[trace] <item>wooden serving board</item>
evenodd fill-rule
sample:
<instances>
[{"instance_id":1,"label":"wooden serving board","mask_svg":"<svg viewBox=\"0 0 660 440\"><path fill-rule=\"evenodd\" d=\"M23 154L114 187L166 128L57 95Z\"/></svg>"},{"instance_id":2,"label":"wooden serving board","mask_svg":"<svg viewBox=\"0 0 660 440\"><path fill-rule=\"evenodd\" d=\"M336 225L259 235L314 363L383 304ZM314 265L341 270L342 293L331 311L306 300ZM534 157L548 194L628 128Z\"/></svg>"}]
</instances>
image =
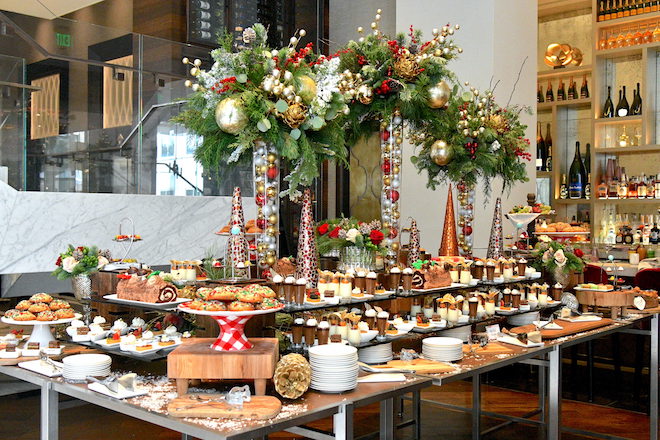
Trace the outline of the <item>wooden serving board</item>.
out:
<instances>
[{"instance_id":1,"label":"wooden serving board","mask_svg":"<svg viewBox=\"0 0 660 440\"><path fill-rule=\"evenodd\" d=\"M251 402L244 402L241 409L232 406L224 401L206 402L191 399L192 395L186 395L181 397L177 397L168 404L168 411L170 416L179 417L189 417L243 419L265 420L275 417L280 411L282 406L280 400L272 396L251 396ZM222 396L218 394L203 394L199 396L205 399L218 399Z\"/></svg>"},{"instance_id":2,"label":"wooden serving board","mask_svg":"<svg viewBox=\"0 0 660 440\"><path fill-rule=\"evenodd\" d=\"M580 290L575 292L576 297L581 304L586 305L604 307L625 307L633 305L634 295L630 293L626 293L614 291L606 292L595 290Z\"/></svg>"},{"instance_id":3,"label":"wooden serving board","mask_svg":"<svg viewBox=\"0 0 660 440\"><path fill-rule=\"evenodd\" d=\"M412 370L419 374L428 373L428 374L435 373L455 372L455 368L450 364L424 359L415 359L411 361L394 360L390 361L386 364L378 365L372 365L373 368L380 368L387 369L391 368L395 369Z\"/></svg>"},{"instance_id":4,"label":"wooden serving board","mask_svg":"<svg viewBox=\"0 0 660 440\"><path fill-rule=\"evenodd\" d=\"M495 342L490 342L485 346L476 348L475 353L484 355L491 354L493 355L498 354L510 354L514 353L514 349L507 345L499 342L493 341ZM470 353L470 345L463 345L463 353Z\"/></svg>"},{"instance_id":5,"label":"wooden serving board","mask_svg":"<svg viewBox=\"0 0 660 440\"><path fill-rule=\"evenodd\" d=\"M541 332L542 339L554 339L579 333L610 325L614 322L609 318L604 318L599 321L585 322L577 322L575 323L563 320L556 320L557 324L564 328L560 330L554 330L542 329ZM536 327L532 324L514 328L510 330L513 333L528 333L536 330Z\"/></svg>"}]
</instances>

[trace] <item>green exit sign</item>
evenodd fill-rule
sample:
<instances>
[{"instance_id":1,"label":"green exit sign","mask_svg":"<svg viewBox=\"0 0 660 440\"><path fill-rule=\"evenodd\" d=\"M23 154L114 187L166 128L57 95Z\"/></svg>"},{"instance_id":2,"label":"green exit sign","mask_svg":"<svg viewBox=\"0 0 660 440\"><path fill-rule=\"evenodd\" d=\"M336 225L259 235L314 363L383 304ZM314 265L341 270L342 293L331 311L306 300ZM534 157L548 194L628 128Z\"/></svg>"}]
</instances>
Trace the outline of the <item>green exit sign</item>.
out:
<instances>
[{"instance_id":1,"label":"green exit sign","mask_svg":"<svg viewBox=\"0 0 660 440\"><path fill-rule=\"evenodd\" d=\"M61 33L57 32L56 35L56 43L58 47L71 47L72 43L72 38L70 34Z\"/></svg>"}]
</instances>

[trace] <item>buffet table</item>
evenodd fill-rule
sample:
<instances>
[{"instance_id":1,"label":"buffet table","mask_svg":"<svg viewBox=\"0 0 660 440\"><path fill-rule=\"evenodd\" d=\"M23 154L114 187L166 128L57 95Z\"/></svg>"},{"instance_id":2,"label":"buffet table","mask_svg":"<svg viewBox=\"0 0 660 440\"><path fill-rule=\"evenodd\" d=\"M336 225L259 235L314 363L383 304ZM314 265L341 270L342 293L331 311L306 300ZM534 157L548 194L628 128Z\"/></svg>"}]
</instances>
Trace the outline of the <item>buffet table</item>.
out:
<instances>
[{"instance_id":1,"label":"buffet table","mask_svg":"<svg viewBox=\"0 0 660 440\"><path fill-rule=\"evenodd\" d=\"M168 416L166 409L168 397L176 395L175 385L163 377L153 379L146 384L149 395L122 400L112 398L88 389L86 385L65 383L61 378L49 378L18 367L0 366L0 372L41 387L41 440L58 440L58 401L61 394L166 428L182 433L184 439L193 438L220 440L261 438L273 432L287 431L311 438L327 440L334 439L340 440L353 438L353 409L380 401L380 439L394 439L394 400L408 393L413 393L413 399L419 400L419 393L421 389L431 385L431 378L408 375L405 382L382 383L360 383L354 391L338 394L326 394L310 391L302 398L290 403L284 403L281 412L274 418L265 421L179 418ZM304 424L333 416L333 433L327 433L307 428ZM414 414L415 422L419 427L419 412Z\"/></svg>"}]
</instances>

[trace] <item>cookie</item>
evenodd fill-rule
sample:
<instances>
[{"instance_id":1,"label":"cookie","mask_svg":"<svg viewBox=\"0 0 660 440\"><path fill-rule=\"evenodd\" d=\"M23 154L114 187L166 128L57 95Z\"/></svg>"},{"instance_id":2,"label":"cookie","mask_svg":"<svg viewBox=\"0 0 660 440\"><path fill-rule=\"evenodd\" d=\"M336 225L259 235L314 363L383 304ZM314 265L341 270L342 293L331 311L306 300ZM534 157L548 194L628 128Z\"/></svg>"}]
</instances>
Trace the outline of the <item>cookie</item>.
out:
<instances>
[{"instance_id":1,"label":"cookie","mask_svg":"<svg viewBox=\"0 0 660 440\"><path fill-rule=\"evenodd\" d=\"M45 293L38 293L31 296L29 300L30 301L34 303L49 303L53 301L53 297Z\"/></svg>"},{"instance_id":2,"label":"cookie","mask_svg":"<svg viewBox=\"0 0 660 440\"><path fill-rule=\"evenodd\" d=\"M282 303L276 299L272 298L265 298L261 303L258 308L265 310L265 309L269 309L278 308L282 306Z\"/></svg>"},{"instance_id":3,"label":"cookie","mask_svg":"<svg viewBox=\"0 0 660 440\"><path fill-rule=\"evenodd\" d=\"M59 299L55 299L49 304L50 310L55 311L62 309L71 308L70 304L66 301Z\"/></svg>"},{"instance_id":4,"label":"cookie","mask_svg":"<svg viewBox=\"0 0 660 440\"><path fill-rule=\"evenodd\" d=\"M225 311L227 310L227 306L222 302L218 301L210 301L205 304L204 309L204 310L209 311Z\"/></svg>"},{"instance_id":5,"label":"cookie","mask_svg":"<svg viewBox=\"0 0 660 440\"><path fill-rule=\"evenodd\" d=\"M239 301L234 301L229 304L228 309L230 311L253 311L255 308L253 304L243 302Z\"/></svg>"},{"instance_id":6,"label":"cookie","mask_svg":"<svg viewBox=\"0 0 660 440\"><path fill-rule=\"evenodd\" d=\"M44 311L37 314L36 319L39 321L54 321L57 319L55 314L56 313L49 310L45 311Z\"/></svg>"},{"instance_id":7,"label":"cookie","mask_svg":"<svg viewBox=\"0 0 660 440\"><path fill-rule=\"evenodd\" d=\"M34 320L36 319L35 315L28 311L22 311L13 318L16 321L29 321Z\"/></svg>"},{"instance_id":8,"label":"cookie","mask_svg":"<svg viewBox=\"0 0 660 440\"><path fill-rule=\"evenodd\" d=\"M237 289L232 286L219 286L214 288L212 293L210 299L214 300L227 301L232 301L237 299Z\"/></svg>"},{"instance_id":9,"label":"cookie","mask_svg":"<svg viewBox=\"0 0 660 440\"><path fill-rule=\"evenodd\" d=\"M15 309L9 309L4 313L4 317L10 319L14 319L14 317L20 313L20 311Z\"/></svg>"},{"instance_id":10,"label":"cookie","mask_svg":"<svg viewBox=\"0 0 660 440\"><path fill-rule=\"evenodd\" d=\"M16 309L22 311L26 311L32 306L32 302L31 302L27 300L22 300L16 305Z\"/></svg>"},{"instance_id":11,"label":"cookie","mask_svg":"<svg viewBox=\"0 0 660 440\"><path fill-rule=\"evenodd\" d=\"M195 294L196 298L198 298L202 300L208 300L210 296L213 292L213 289L207 287L198 288Z\"/></svg>"},{"instance_id":12,"label":"cookie","mask_svg":"<svg viewBox=\"0 0 660 440\"><path fill-rule=\"evenodd\" d=\"M263 296L259 293L253 292L246 290L242 290L236 295L236 299L240 302L249 303L254 304L262 302Z\"/></svg>"},{"instance_id":13,"label":"cookie","mask_svg":"<svg viewBox=\"0 0 660 440\"><path fill-rule=\"evenodd\" d=\"M28 311L34 314L40 313L46 311L50 311L50 310L49 306L45 303L33 303L28 309Z\"/></svg>"},{"instance_id":14,"label":"cookie","mask_svg":"<svg viewBox=\"0 0 660 440\"><path fill-rule=\"evenodd\" d=\"M71 308L62 308L64 309L59 309L54 312L56 317L56 319L65 319L74 318L75 316L75 311Z\"/></svg>"}]
</instances>

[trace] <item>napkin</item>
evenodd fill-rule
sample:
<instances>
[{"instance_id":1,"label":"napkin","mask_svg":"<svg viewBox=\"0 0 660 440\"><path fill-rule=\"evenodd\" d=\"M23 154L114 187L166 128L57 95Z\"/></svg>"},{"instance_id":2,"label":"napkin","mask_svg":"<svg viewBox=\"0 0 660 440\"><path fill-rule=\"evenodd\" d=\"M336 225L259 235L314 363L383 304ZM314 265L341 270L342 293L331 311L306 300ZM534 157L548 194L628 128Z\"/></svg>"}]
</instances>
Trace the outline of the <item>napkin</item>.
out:
<instances>
[{"instance_id":1,"label":"napkin","mask_svg":"<svg viewBox=\"0 0 660 440\"><path fill-rule=\"evenodd\" d=\"M365 383L388 382L403 382L406 380L406 376L401 373L379 373L363 376L358 378L357 383Z\"/></svg>"}]
</instances>

